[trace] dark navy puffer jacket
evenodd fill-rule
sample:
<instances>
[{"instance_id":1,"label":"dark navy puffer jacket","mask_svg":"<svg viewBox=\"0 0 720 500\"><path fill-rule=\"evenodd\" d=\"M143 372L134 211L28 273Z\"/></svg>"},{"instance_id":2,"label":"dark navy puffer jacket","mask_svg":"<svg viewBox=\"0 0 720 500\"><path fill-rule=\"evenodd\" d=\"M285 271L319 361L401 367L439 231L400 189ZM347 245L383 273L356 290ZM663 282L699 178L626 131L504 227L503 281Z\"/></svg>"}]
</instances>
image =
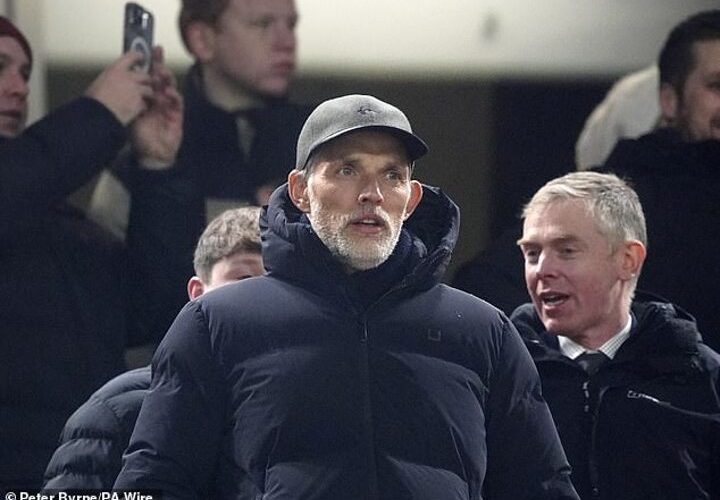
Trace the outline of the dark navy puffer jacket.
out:
<instances>
[{"instance_id":1,"label":"dark navy puffer jacket","mask_svg":"<svg viewBox=\"0 0 720 500\"><path fill-rule=\"evenodd\" d=\"M592 378L574 361L562 355L558 348L557 337L546 332L530 303L513 312L512 319L526 342L541 375L544 394L551 409L573 470L573 481L583 499L623 500L652 499L720 499L720 356L702 343L693 318L668 303L635 301L632 308L633 324L630 336L620 348L613 360L606 362Z\"/></svg>"},{"instance_id":2,"label":"dark navy puffer jacket","mask_svg":"<svg viewBox=\"0 0 720 500\"><path fill-rule=\"evenodd\" d=\"M276 191L262 219L266 276L248 279L210 292L184 307L153 358L153 383L140 414L116 488L160 488L168 499L207 496L212 498L445 500L577 498L569 481L569 469L547 406L542 398L536 370L514 327L500 311L472 296L439 283L458 234L458 209L440 190L427 187L421 204L405 226L413 240L414 258L419 262L409 274L365 309L348 277L289 199L285 185ZM200 489L209 480L214 484L212 493Z\"/></svg>"},{"instance_id":3,"label":"dark navy puffer jacket","mask_svg":"<svg viewBox=\"0 0 720 500\"><path fill-rule=\"evenodd\" d=\"M60 445L51 458L45 473L45 490L111 489L121 467L121 458L127 446L143 401L149 389L151 380L151 372L150 365L123 373L111 380L95 392L81 407L76 410L65 425L60 440Z\"/></svg>"}]
</instances>

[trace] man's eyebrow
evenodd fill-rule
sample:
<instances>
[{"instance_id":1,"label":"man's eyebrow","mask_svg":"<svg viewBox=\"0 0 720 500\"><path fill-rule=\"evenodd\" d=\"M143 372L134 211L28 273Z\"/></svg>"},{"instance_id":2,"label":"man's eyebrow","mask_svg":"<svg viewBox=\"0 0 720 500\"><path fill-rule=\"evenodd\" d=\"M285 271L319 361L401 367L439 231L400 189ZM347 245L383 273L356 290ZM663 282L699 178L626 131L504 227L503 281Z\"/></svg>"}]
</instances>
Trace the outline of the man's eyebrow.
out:
<instances>
[{"instance_id":1,"label":"man's eyebrow","mask_svg":"<svg viewBox=\"0 0 720 500\"><path fill-rule=\"evenodd\" d=\"M358 163L358 158L353 155L341 155L343 156L330 157L325 160L328 164L337 166L338 165L345 165L356 166Z\"/></svg>"},{"instance_id":2,"label":"man's eyebrow","mask_svg":"<svg viewBox=\"0 0 720 500\"><path fill-rule=\"evenodd\" d=\"M549 242L551 246L554 245L568 243L575 243L581 241L577 236L570 234L564 234L556 237L551 238ZM524 238L521 238L516 241L517 246L540 245L535 241Z\"/></svg>"},{"instance_id":3,"label":"man's eyebrow","mask_svg":"<svg viewBox=\"0 0 720 500\"><path fill-rule=\"evenodd\" d=\"M410 163L408 162L391 160L387 162L383 168L383 171L398 170L410 170Z\"/></svg>"}]
</instances>

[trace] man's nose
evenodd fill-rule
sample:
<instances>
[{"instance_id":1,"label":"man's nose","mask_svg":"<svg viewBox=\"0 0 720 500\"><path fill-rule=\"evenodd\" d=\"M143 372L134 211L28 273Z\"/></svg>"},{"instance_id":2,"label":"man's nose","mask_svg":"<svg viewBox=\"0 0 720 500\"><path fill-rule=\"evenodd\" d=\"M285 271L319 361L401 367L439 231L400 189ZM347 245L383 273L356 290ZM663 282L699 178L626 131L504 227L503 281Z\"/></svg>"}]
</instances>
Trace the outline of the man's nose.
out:
<instances>
[{"instance_id":1,"label":"man's nose","mask_svg":"<svg viewBox=\"0 0 720 500\"><path fill-rule=\"evenodd\" d=\"M381 187L379 183L375 178L371 180L367 180L363 185L360 193L359 198L360 203L364 204L369 203L375 204L379 204L383 202L384 198Z\"/></svg>"},{"instance_id":2,"label":"man's nose","mask_svg":"<svg viewBox=\"0 0 720 500\"><path fill-rule=\"evenodd\" d=\"M548 277L554 276L557 272L555 259L551 255L546 252L541 252L538 256L537 261L535 265L535 272L539 278Z\"/></svg>"}]
</instances>

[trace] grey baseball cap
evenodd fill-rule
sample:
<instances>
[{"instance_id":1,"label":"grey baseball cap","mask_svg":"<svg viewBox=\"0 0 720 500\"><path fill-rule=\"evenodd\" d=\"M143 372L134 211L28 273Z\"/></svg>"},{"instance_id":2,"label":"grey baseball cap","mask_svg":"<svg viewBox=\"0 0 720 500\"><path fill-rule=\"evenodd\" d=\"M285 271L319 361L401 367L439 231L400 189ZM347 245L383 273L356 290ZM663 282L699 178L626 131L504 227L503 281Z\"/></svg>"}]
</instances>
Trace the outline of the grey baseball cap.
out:
<instances>
[{"instance_id":1,"label":"grey baseball cap","mask_svg":"<svg viewBox=\"0 0 720 500\"><path fill-rule=\"evenodd\" d=\"M347 95L325 101L316 107L307 119L300 133L297 144L296 168L300 170L305 168L311 155L322 145L346 133L368 128L385 130L394 135L403 143L407 151L411 163L427 153L428 148L424 141L412 132L411 126L405 114L399 109L372 96L366 95Z\"/></svg>"}]
</instances>

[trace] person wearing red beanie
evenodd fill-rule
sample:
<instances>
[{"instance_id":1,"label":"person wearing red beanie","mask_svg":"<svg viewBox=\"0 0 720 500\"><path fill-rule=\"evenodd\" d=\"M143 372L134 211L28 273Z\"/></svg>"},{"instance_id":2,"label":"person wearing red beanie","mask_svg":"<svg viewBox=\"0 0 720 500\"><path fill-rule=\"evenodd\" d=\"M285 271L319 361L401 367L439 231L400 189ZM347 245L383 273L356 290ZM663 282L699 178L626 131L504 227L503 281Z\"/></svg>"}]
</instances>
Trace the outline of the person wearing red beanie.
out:
<instances>
[{"instance_id":1,"label":"person wearing red beanie","mask_svg":"<svg viewBox=\"0 0 720 500\"><path fill-rule=\"evenodd\" d=\"M141 146L154 145L153 154L175 155L182 133L182 100L174 85L174 79L162 62L162 52L158 47L150 75L132 70L143 55L132 51L114 60L90 85L83 96L62 105L26 129L32 51L24 35L6 18L0 18L0 243L0 289L4 291L0 307L0 499L40 488L44 471L65 421L78 405L107 380L124 371L124 349L129 338L141 343L140 330L130 326L135 317L128 309L125 289L122 247L103 231L63 200L113 161L130 136L134 150L145 154Z\"/></svg>"}]
</instances>

